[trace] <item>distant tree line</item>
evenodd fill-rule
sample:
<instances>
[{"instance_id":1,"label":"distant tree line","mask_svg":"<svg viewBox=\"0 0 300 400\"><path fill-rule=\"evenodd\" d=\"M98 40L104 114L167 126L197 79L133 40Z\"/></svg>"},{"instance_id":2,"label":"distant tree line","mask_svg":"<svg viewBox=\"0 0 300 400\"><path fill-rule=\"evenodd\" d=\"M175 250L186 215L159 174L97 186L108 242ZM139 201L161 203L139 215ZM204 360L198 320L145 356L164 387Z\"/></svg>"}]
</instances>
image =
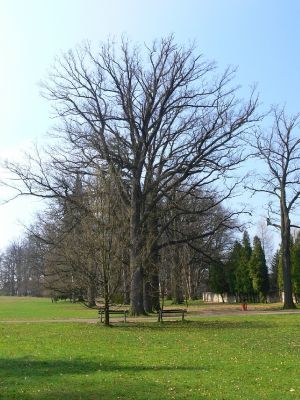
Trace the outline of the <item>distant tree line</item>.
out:
<instances>
[{"instance_id":1,"label":"distant tree line","mask_svg":"<svg viewBox=\"0 0 300 400\"><path fill-rule=\"evenodd\" d=\"M235 241L231 249L226 255L225 259L219 261L211 264L209 271L209 289L218 294L224 299L225 294L234 301L245 302L259 302L274 301L279 301L284 294L284 290L282 270L282 260L281 249L277 250L272 259L268 268L266 261L265 252L260 238L256 235L253 240L253 247L251 245L248 233L245 230L242 241ZM300 288L300 231L295 236L290 238L290 248L292 263L292 293L295 300L298 303L300 299L299 286Z\"/></svg>"},{"instance_id":2,"label":"distant tree line","mask_svg":"<svg viewBox=\"0 0 300 400\"><path fill-rule=\"evenodd\" d=\"M43 282L43 277L41 273L43 269L43 260L44 250L42 244L32 236L28 236L19 242L12 242L0 256L0 294L14 296L25 296L29 295L34 296L43 296L45 293L45 288Z\"/></svg>"},{"instance_id":3,"label":"distant tree line","mask_svg":"<svg viewBox=\"0 0 300 400\"><path fill-rule=\"evenodd\" d=\"M79 175L73 183L73 192L68 201L64 202L55 199L31 227L22 242L11 244L2 255L0 266L1 293L12 295L50 295L55 298L67 298L84 301L90 306L94 306L97 298L102 300L109 306L112 302L130 304L131 276L129 259L128 228L129 224L128 211L118 199L118 191L114 189L113 178L105 174L85 187ZM159 309L165 298L177 303L198 298L206 287L209 273L209 266L216 256L223 257L232 243L232 233L236 227L235 213L229 211L219 204L214 193L201 194L197 189L179 197L164 200L157 209L155 218L158 222L154 238L160 237L154 250L152 249L153 233L147 237L143 263L147 267L144 278L144 308L147 313ZM183 212L175 217L174 213L179 207ZM166 227L164 231L160 230L162 226Z\"/></svg>"},{"instance_id":4,"label":"distant tree line","mask_svg":"<svg viewBox=\"0 0 300 400\"><path fill-rule=\"evenodd\" d=\"M247 301L255 302L262 301L266 301L269 290L269 280L268 269L266 263L265 254L260 239L255 235L252 248L248 233L244 232L242 242L235 241L232 250L228 253L227 258L223 263L217 263L211 267L209 280L211 290L222 295L226 294L234 297L236 301L242 302Z\"/></svg>"},{"instance_id":5,"label":"distant tree line","mask_svg":"<svg viewBox=\"0 0 300 400\"><path fill-rule=\"evenodd\" d=\"M107 225L107 208L102 215L104 203L101 210L97 210L97 219L91 218L80 210L68 207L60 214L58 208L50 207L48 216L39 219L20 243L14 242L4 251L0 258L0 294L15 296L50 296L54 299L70 299L70 301L84 301L89 306L94 306L97 299L106 303L108 307L112 303L130 304L130 274L128 248L128 243L120 221L120 207L117 214L113 215L114 204L107 201L106 206L110 207L109 225ZM190 247L186 242L175 246L167 246L160 251L159 264L153 265L158 269L153 275L149 274L144 283L150 286L145 290L151 297L145 305L145 309L150 312L161 307L166 299L178 304L201 298L204 291L211 291L228 300L239 302L255 302L278 301L283 290L282 263L280 248L274 255L268 270L262 244L259 237L255 236L251 245L248 233L244 232L242 241L232 241L232 228L221 229L216 231L206 239L194 240ZM289 241L292 261L292 283L294 300L298 303L300 299L300 231ZM203 224L210 222L213 215L211 210L206 221L204 217L191 220L181 220L177 232L183 235L186 229L190 229L193 221L196 230L203 229ZM74 189L74 197L82 197L82 188L78 180ZM215 211L216 217L226 211L219 207ZM154 278L158 280L157 285L153 282Z\"/></svg>"}]
</instances>

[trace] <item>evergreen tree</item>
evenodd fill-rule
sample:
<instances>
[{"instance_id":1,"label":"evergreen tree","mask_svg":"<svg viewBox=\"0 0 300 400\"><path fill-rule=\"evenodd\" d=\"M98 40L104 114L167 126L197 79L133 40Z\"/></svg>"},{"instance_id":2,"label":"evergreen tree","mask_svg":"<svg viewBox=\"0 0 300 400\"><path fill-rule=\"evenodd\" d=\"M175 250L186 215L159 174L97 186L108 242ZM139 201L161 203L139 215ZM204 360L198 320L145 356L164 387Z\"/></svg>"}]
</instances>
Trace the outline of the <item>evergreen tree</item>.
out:
<instances>
[{"instance_id":1,"label":"evergreen tree","mask_svg":"<svg viewBox=\"0 0 300 400\"><path fill-rule=\"evenodd\" d=\"M226 280L228 288L228 293L237 297L237 294L236 273L240 263L241 254L242 250L242 246L240 242L236 241L235 241L234 245L229 255L228 260L225 265L225 272Z\"/></svg>"},{"instance_id":2,"label":"evergreen tree","mask_svg":"<svg viewBox=\"0 0 300 400\"><path fill-rule=\"evenodd\" d=\"M299 231L294 242L291 249L292 271L292 281L293 293L298 304L300 297L300 233Z\"/></svg>"},{"instance_id":3,"label":"evergreen tree","mask_svg":"<svg viewBox=\"0 0 300 400\"><path fill-rule=\"evenodd\" d=\"M278 280L277 278L279 290L280 292L284 292L284 288L283 271L283 266L282 253L282 249L280 248L279 254L278 271ZM294 245L292 236L291 238L290 236L290 252L291 254Z\"/></svg>"},{"instance_id":4,"label":"evergreen tree","mask_svg":"<svg viewBox=\"0 0 300 400\"><path fill-rule=\"evenodd\" d=\"M280 252L278 249L274 255L273 255L271 263L271 269L269 277L269 290L271 294L275 295L279 294L278 275L278 271L280 256Z\"/></svg>"},{"instance_id":5,"label":"evergreen tree","mask_svg":"<svg viewBox=\"0 0 300 400\"><path fill-rule=\"evenodd\" d=\"M249 270L252 281L253 289L255 294L259 296L260 301L265 301L269 288L269 282L268 271L266 263L265 256L260 239L255 235L253 243L253 249L249 263Z\"/></svg>"},{"instance_id":6,"label":"evergreen tree","mask_svg":"<svg viewBox=\"0 0 300 400\"><path fill-rule=\"evenodd\" d=\"M209 275L209 284L210 290L216 293L221 295L222 299L223 303L224 301L224 294L228 292L228 284L227 284L225 271L224 264L220 261L216 261L210 266Z\"/></svg>"},{"instance_id":7,"label":"evergreen tree","mask_svg":"<svg viewBox=\"0 0 300 400\"><path fill-rule=\"evenodd\" d=\"M247 231L244 231L242 242L243 250L243 256L248 263L251 257L252 251L249 235Z\"/></svg>"},{"instance_id":8,"label":"evergreen tree","mask_svg":"<svg viewBox=\"0 0 300 400\"><path fill-rule=\"evenodd\" d=\"M278 267L277 281L278 287L280 292L283 292L283 279L282 262L282 255L281 248L279 252Z\"/></svg>"},{"instance_id":9,"label":"evergreen tree","mask_svg":"<svg viewBox=\"0 0 300 400\"><path fill-rule=\"evenodd\" d=\"M236 291L240 301L244 301L247 299L249 300L253 298L253 287L249 269L249 263L251 256L252 250L248 233L245 231L243 235L242 245L241 248L239 264L238 264L236 272Z\"/></svg>"}]
</instances>

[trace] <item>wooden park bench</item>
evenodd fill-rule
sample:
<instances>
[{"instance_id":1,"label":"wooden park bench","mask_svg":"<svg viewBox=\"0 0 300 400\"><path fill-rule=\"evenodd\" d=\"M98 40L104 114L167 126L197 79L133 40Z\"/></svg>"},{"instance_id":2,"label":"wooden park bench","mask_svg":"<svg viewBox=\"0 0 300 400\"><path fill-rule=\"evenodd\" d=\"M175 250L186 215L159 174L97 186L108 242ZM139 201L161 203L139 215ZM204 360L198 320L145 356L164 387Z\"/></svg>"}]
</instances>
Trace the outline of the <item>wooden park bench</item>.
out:
<instances>
[{"instance_id":1,"label":"wooden park bench","mask_svg":"<svg viewBox=\"0 0 300 400\"><path fill-rule=\"evenodd\" d=\"M168 317L178 318L180 316L183 322L184 318L184 316L187 311L186 309L162 309L158 311L158 322L163 322L163 318Z\"/></svg>"},{"instance_id":2,"label":"wooden park bench","mask_svg":"<svg viewBox=\"0 0 300 400\"><path fill-rule=\"evenodd\" d=\"M128 310L120 309L109 309L109 315L115 315L120 316L120 315L124 317L124 321L126 324L126 319L129 311ZM100 307L98 310L98 313L100 317L100 322L103 323L104 321L105 311L104 307Z\"/></svg>"}]
</instances>

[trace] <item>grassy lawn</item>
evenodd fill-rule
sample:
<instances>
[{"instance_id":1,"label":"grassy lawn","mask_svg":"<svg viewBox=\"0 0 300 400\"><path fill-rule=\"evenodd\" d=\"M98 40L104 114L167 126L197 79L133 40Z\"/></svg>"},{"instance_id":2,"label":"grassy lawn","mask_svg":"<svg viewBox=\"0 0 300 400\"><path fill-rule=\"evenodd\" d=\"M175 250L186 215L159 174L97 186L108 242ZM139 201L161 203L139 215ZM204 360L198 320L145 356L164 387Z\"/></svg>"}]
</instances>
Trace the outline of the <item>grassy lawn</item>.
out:
<instances>
[{"instance_id":1,"label":"grassy lawn","mask_svg":"<svg viewBox=\"0 0 300 400\"><path fill-rule=\"evenodd\" d=\"M57 320L61 319L78 318L96 319L98 315L96 310L90 309L79 303L72 304L68 301L59 301L56 303L51 303L51 299L45 298L19 297L0 296L0 320L38 320L53 319ZM201 301L197 300L189 302L189 306L188 309L190 314L213 311L213 312L240 311L240 304L204 303ZM282 304L278 303L274 304L249 304L248 309L253 311L268 310L277 310L282 308ZM172 308L178 308L178 305L172 305L170 301L165 302L165 307ZM181 307L185 308L184 303Z\"/></svg>"},{"instance_id":2,"label":"grassy lawn","mask_svg":"<svg viewBox=\"0 0 300 400\"><path fill-rule=\"evenodd\" d=\"M16 297L0 296L0 320L32 320L55 319L82 318L97 318L97 311L89 309L80 303L73 304L68 301L59 301L56 303L51 303L50 299L46 298Z\"/></svg>"},{"instance_id":3,"label":"grassy lawn","mask_svg":"<svg viewBox=\"0 0 300 400\"><path fill-rule=\"evenodd\" d=\"M300 399L300 378L298 368L300 360L299 328L300 314L284 315L210 317L195 321L166 323L162 325L154 323L120 325L108 328L93 324L67 323L0 323L0 399L41 399L135 399L139 400L184 399L212 399L216 400L253 399ZM78 312L78 305L66 304L68 311L62 309L60 316L69 316ZM36 299L37 310L42 309L43 299ZM32 315L32 301L26 304L31 310L27 315ZM6 303L8 308L13 308L12 301ZM3 299L1 310L5 308ZM50 311L52 305L48 299Z\"/></svg>"}]
</instances>

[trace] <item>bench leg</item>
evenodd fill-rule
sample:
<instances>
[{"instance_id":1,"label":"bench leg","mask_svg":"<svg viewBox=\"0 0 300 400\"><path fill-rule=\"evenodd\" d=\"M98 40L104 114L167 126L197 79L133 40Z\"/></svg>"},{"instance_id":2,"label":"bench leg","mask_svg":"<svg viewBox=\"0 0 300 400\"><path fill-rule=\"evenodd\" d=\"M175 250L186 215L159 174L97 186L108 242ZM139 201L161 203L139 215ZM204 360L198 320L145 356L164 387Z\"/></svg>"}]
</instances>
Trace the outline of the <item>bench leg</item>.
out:
<instances>
[{"instance_id":1,"label":"bench leg","mask_svg":"<svg viewBox=\"0 0 300 400\"><path fill-rule=\"evenodd\" d=\"M163 323L163 311L160 311L160 322Z\"/></svg>"},{"instance_id":2,"label":"bench leg","mask_svg":"<svg viewBox=\"0 0 300 400\"><path fill-rule=\"evenodd\" d=\"M162 319L162 310L159 310L158 313L158 322L163 322Z\"/></svg>"}]
</instances>

